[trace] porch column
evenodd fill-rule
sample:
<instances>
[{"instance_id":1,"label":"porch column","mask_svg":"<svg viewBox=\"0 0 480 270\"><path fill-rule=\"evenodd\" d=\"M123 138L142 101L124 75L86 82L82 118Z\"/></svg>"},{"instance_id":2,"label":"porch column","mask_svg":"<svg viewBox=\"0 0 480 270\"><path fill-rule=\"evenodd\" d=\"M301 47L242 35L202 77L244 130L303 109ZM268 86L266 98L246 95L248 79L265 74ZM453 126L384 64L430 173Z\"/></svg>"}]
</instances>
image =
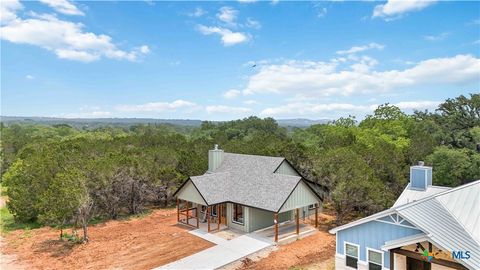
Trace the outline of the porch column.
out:
<instances>
[{"instance_id":1,"label":"porch column","mask_svg":"<svg viewBox=\"0 0 480 270\"><path fill-rule=\"evenodd\" d=\"M391 249L390 252L390 270L394 270L395 267L394 262L394 253Z\"/></svg>"},{"instance_id":2,"label":"porch column","mask_svg":"<svg viewBox=\"0 0 480 270\"><path fill-rule=\"evenodd\" d=\"M210 211L208 210L210 210L210 206L207 206L206 212L207 220L207 224L208 232L210 232L210 214L209 216Z\"/></svg>"},{"instance_id":3,"label":"porch column","mask_svg":"<svg viewBox=\"0 0 480 270\"><path fill-rule=\"evenodd\" d=\"M275 242L278 242L278 213L274 213L274 228L275 236L274 238Z\"/></svg>"},{"instance_id":4,"label":"porch column","mask_svg":"<svg viewBox=\"0 0 480 270\"><path fill-rule=\"evenodd\" d=\"M180 202L178 201L181 201L177 198L176 202L177 214L177 222L181 221L180 220L180 211L179 206L180 208L179 204Z\"/></svg>"},{"instance_id":5,"label":"porch column","mask_svg":"<svg viewBox=\"0 0 480 270\"><path fill-rule=\"evenodd\" d=\"M217 225L217 229L220 229L221 219L222 208L222 204L218 204L217 207L217 220L218 218L217 223L218 223Z\"/></svg>"},{"instance_id":6,"label":"porch column","mask_svg":"<svg viewBox=\"0 0 480 270\"><path fill-rule=\"evenodd\" d=\"M318 204L315 204L315 226L317 229L318 225Z\"/></svg>"},{"instance_id":7,"label":"porch column","mask_svg":"<svg viewBox=\"0 0 480 270\"><path fill-rule=\"evenodd\" d=\"M186 222L188 226L189 224L189 201L186 201Z\"/></svg>"},{"instance_id":8,"label":"porch column","mask_svg":"<svg viewBox=\"0 0 480 270\"><path fill-rule=\"evenodd\" d=\"M299 208L296 208L296 234L299 235Z\"/></svg>"}]
</instances>

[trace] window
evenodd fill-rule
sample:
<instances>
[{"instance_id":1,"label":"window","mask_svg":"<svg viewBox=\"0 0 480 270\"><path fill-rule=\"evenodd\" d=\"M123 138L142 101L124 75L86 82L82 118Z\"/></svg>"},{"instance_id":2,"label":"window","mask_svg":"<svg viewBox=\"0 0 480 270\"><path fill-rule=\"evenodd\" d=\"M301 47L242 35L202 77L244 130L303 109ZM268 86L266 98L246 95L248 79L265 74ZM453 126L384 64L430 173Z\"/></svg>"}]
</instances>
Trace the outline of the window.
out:
<instances>
[{"instance_id":1,"label":"window","mask_svg":"<svg viewBox=\"0 0 480 270\"><path fill-rule=\"evenodd\" d=\"M307 207L309 208L307 209L312 210L316 208L316 205L314 204L312 204Z\"/></svg>"},{"instance_id":2,"label":"window","mask_svg":"<svg viewBox=\"0 0 480 270\"><path fill-rule=\"evenodd\" d=\"M369 270L382 270L383 260L383 252L382 252L367 248L367 257Z\"/></svg>"},{"instance_id":3,"label":"window","mask_svg":"<svg viewBox=\"0 0 480 270\"><path fill-rule=\"evenodd\" d=\"M217 216L217 208L218 208L216 204L215 206L213 206L211 207L211 211L210 215L213 216L217 217L215 216Z\"/></svg>"},{"instance_id":4,"label":"window","mask_svg":"<svg viewBox=\"0 0 480 270\"><path fill-rule=\"evenodd\" d=\"M233 222L235 223L242 224L243 226L244 222L244 207L241 205L237 204L233 204Z\"/></svg>"},{"instance_id":5,"label":"window","mask_svg":"<svg viewBox=\"0 0 480 270\"><path fill-rule=\"evenodd\" d=\"M207 207L203 205L201 205L201 210L200 211L201 213L205 213Z\"/></svg>"},{"instance_id":6,"label":"window","mask_svg":"<svg viewBox=\"0 0 480 270\"><path fill-rule=\"evenodd\" d=\"M351 268L357 269L357 265L359 252L359 246L357 245L345 243L345 248L346 262L346 266L353 267Z\"/></svg>"}]
</instances>

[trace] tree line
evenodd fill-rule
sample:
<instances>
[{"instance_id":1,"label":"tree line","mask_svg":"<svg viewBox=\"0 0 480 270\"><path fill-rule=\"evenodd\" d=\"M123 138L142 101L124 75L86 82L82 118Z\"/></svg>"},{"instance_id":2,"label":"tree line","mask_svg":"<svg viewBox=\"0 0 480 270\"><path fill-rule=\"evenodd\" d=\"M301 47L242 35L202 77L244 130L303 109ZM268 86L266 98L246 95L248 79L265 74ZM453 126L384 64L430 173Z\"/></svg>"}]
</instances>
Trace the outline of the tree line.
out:
<instances>
[{"instance_id":1,"label":"tree line","mask_svg":"<svg viewBox=\"0 0 480 270\"><path fill-rule=\"evenodd\" d=\"M287 129L279 126L274 119L253 117L227 122L202 122L200 127L186 129L164 124L136 125L129 127L107 126L89 130L63 125L1 125L1 151L2 183L9 198L7 206L18 222L35 222L61 228L72 225L83 229L83 240L88 241L88 224L93 218L116 219L123 215L136 214L150 207L163 207L172 204L172 194L188 176L203 174L208 167L207 152L216 143L228 152L286 157L306 178L319 184L324 190L325 201L336 211L338 224L390 207L408 182L409 166L421 160L434 167L434 185L457 186L480 178L480 93L446 100L434 112L418 111L411 115L404 114L398 107L387 104L382 105L360 122L353 117L341 118L326 124L313 125L305 129Z\"/></svg>"}]
</instances>

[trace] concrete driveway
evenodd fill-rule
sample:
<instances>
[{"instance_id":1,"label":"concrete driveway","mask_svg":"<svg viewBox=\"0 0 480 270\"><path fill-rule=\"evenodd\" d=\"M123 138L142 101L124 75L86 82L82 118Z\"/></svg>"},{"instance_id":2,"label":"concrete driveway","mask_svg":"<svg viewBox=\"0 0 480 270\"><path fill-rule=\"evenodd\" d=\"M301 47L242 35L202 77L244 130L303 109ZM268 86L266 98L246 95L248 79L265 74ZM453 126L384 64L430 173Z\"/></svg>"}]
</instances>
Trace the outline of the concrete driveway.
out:
<instances>
[{"instance_id":1,"label":"concrete driveway","mask_svg":"<svg viewBox=\"0 0 480 270\"><path fill-rule=\"evenodd\" d=\"M212 234L208 234L201 238L206 239L217 244L217 245L192 255L160 267L155 269L216 269L226 265L275 244L273 242L254 234L246 234L235 238L231 240L215 239L216 235L212 238ZM185 245L189 243L181 243Z\"/></svg>"}]
</instances>

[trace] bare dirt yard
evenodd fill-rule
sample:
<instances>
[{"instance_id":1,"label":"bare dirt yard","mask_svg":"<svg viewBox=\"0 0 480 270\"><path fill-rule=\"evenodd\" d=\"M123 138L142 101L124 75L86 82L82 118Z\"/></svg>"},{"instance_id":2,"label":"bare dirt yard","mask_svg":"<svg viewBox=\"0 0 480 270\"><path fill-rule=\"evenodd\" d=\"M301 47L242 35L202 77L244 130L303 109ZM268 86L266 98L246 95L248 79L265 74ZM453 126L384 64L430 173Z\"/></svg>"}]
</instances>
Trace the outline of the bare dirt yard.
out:
<instances>
[{"instance_id":1,"label":"bare dirt yard","mask_svg":"<svg viewBox=\"0 0 480 270\"><path fill-rule=\"evenodd\" d=\"M29 231L17 230L4 235L4 244L2 248L2 253L16 258L18 265L22 265L30 269L151 269L190 255L214 245L213 244L190 234L186 228L176 224L176 210L164 209L155 211L147 216L136 219L120 221L110 221L89 227L90 242L75 245L67 241L59 241L59 231L49 228L34 229Z\"/></svg>"},{"instance_id":2,"label":"bare dirt yard","mask_svg":"<svg viewBox=\"0 0 480 270\"><path fill-rule=\"evenodd\" d=\"M277 250L273 251L266 257L257 261L253 261L248 259L244 260L242 266L237 269L246 270L281 269L320 269L322 270L333 269L333 260L335 252L335 236L328 233L328 225L333 221L334 216L323 213L319 215L320 224L322 224L319 228L320 231L315 234L285 245L280 245Z\"/></svg>"}]
</instances>

